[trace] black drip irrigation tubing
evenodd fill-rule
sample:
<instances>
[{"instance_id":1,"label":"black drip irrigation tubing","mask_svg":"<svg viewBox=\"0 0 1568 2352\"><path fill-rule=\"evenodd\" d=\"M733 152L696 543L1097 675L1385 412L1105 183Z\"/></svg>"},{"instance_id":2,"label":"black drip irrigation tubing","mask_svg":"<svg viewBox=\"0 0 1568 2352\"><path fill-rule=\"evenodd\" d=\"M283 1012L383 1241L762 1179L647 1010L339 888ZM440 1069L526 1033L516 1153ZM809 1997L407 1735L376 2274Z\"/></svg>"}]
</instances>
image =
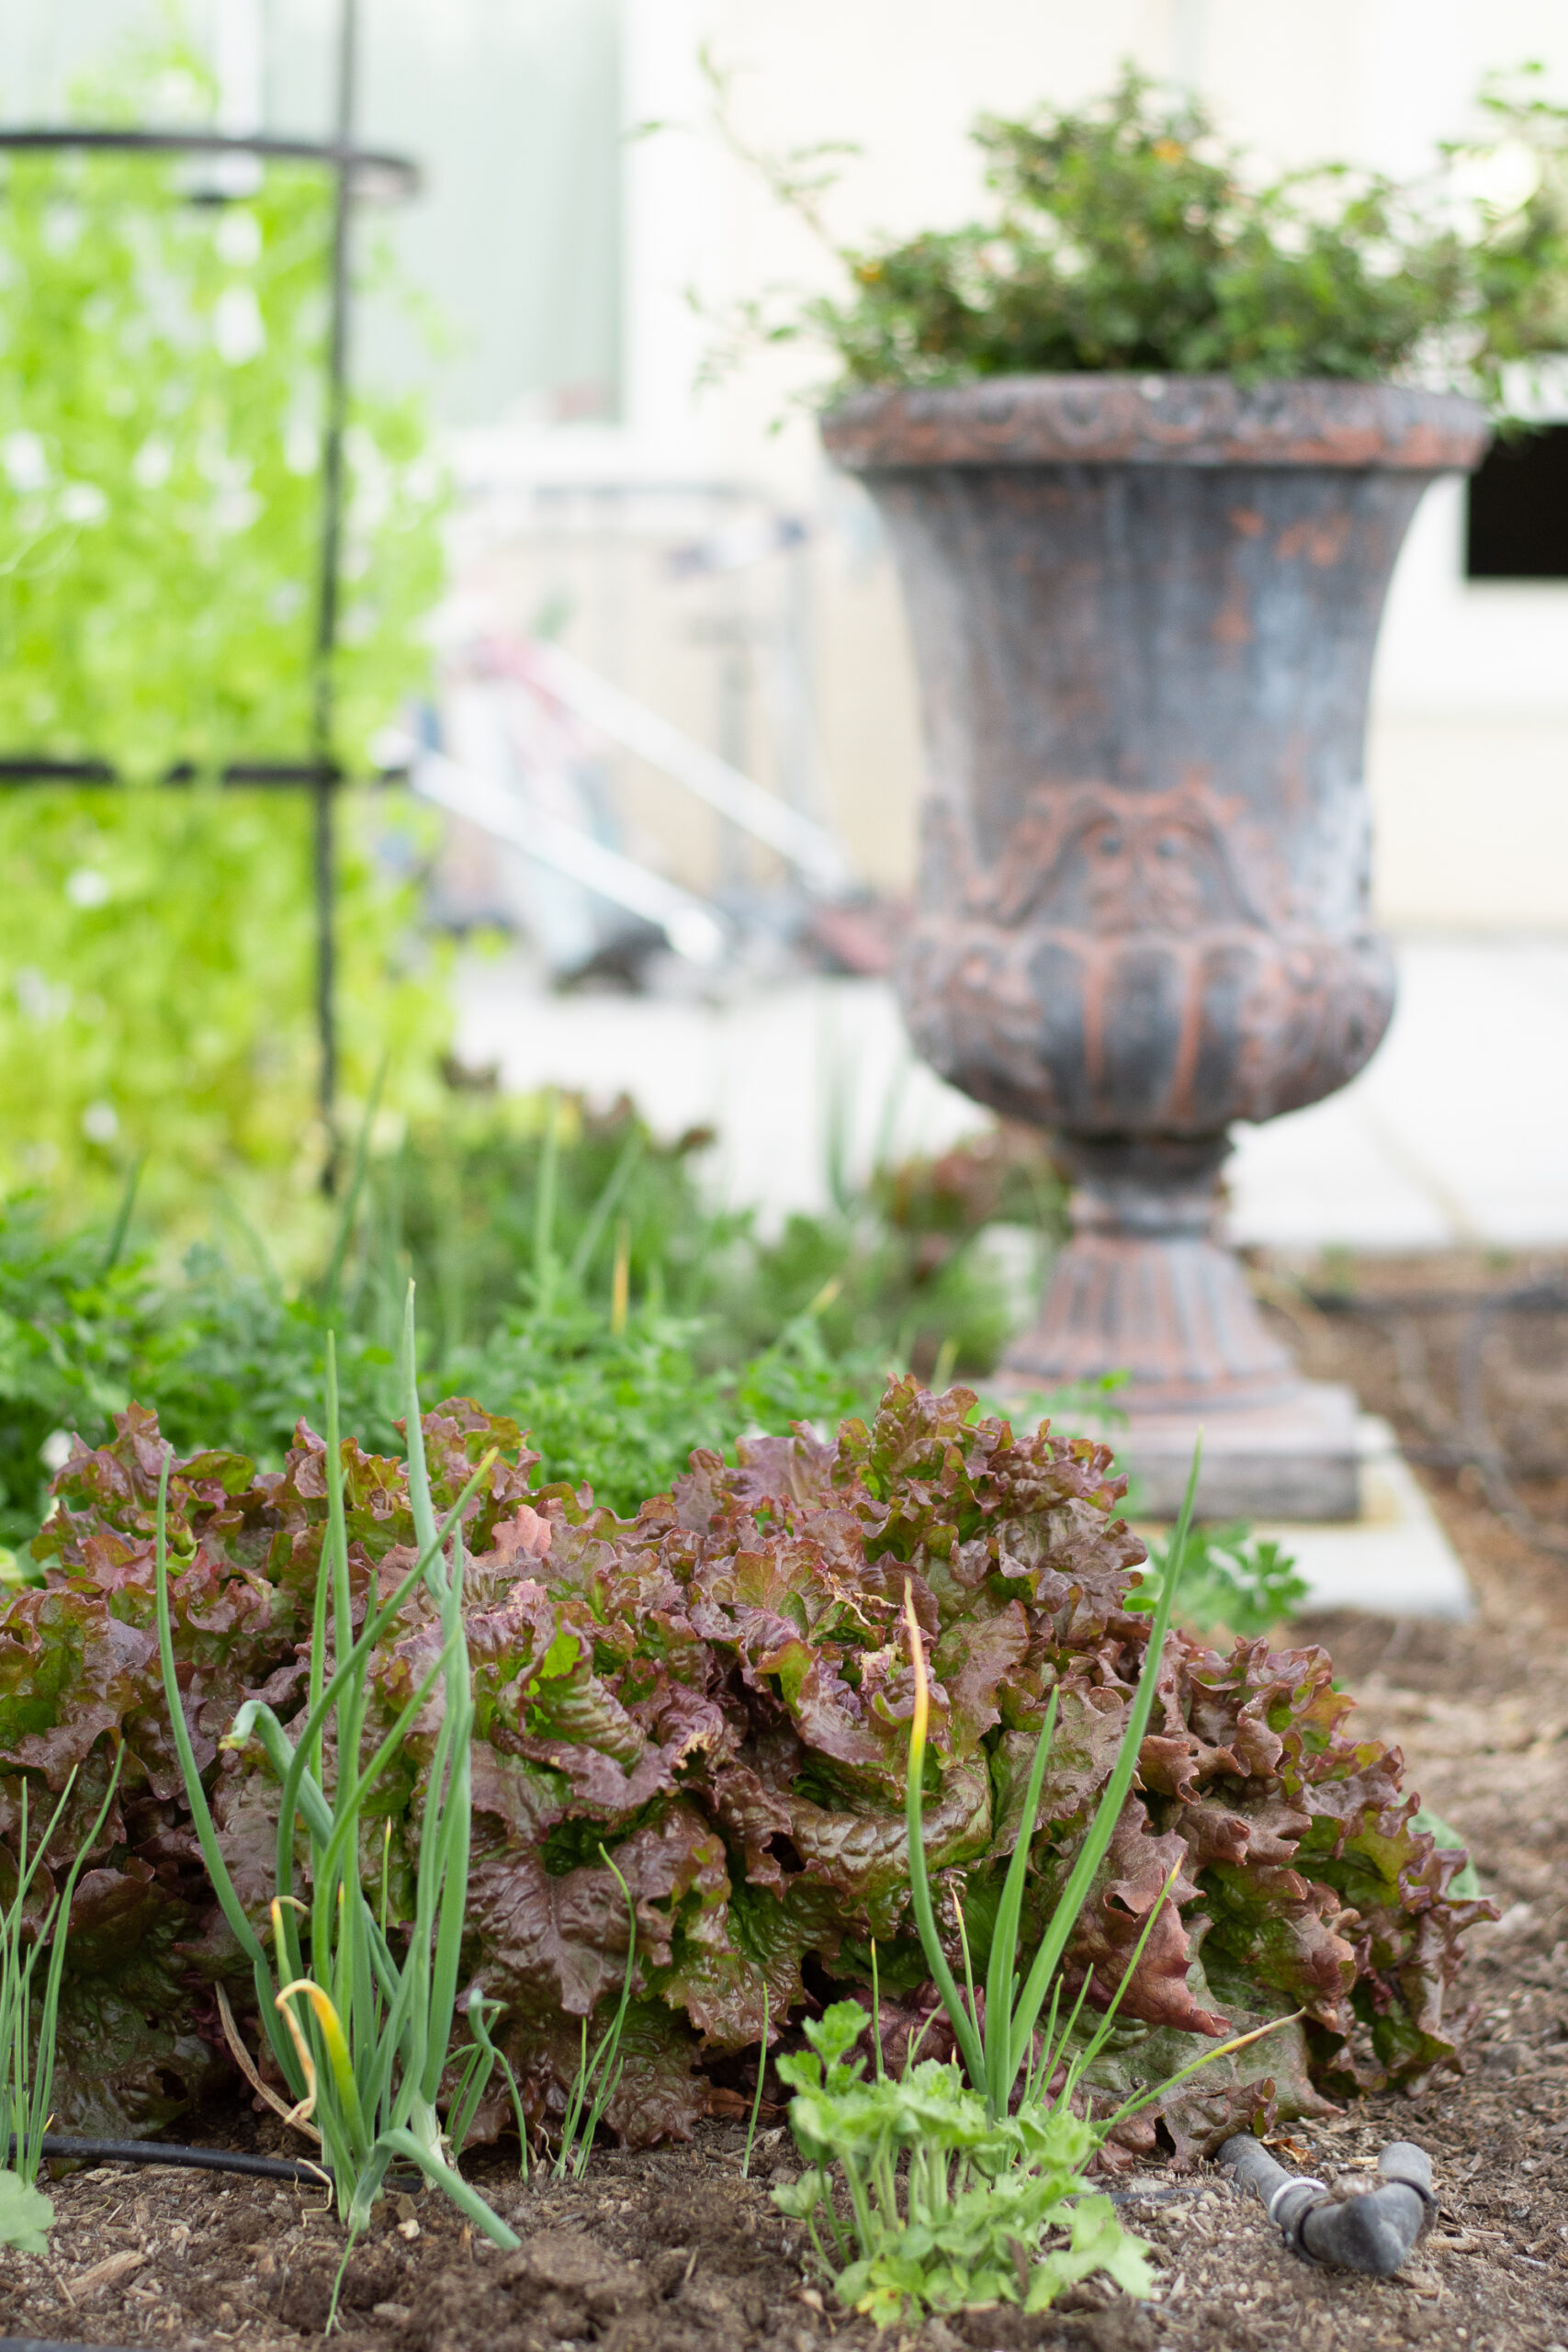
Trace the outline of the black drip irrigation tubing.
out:
<instances>
[{"instance_id":1,"label":"black drip irrigation tubing","mask_svg":"<svg viewBox=\"0 0 1568 2352\"><path fill-rule=\"evenodd\" d=\"M331 2175L321 2166L306 2160L270 2157L219 2148L185 2146L141 2140L121 2140L45 2133L41 2144L42 2157L84 2162L164 2166L229 2173L318 2188L331 2186ZM0 2339L0 2352L5 2352L11 2339ZM7 2153L15 2152L16 2142L13 2135Z\"/></svg>"}]
</instances>

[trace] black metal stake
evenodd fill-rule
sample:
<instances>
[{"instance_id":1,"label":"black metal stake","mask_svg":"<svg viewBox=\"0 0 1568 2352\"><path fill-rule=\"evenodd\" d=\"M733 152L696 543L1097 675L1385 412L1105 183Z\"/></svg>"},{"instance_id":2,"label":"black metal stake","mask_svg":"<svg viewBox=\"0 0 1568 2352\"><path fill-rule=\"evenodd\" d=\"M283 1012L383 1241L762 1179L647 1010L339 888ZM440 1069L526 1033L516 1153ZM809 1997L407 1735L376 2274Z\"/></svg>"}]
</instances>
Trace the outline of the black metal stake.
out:
<instances>
[{"instance_id":1,"label":"black metal stake","mask_svg":"<svg viewBox=\"0 0 1568 2352\"><path fill-rule=\"evenodd\" d=\"M354 125L358 0L340 0L331 287L321 477L321 526L312 710L313 746L318 770L314 789L314 874L317 942L318 1100L325 1143L321 1188L330 1196L337 1188L339 1155L336 1114L337 1089L334 790L339 775L335 740L335 659L338 632L347 391L350 239L352 199L351 146Z\"/></svg>"}]
</instances>

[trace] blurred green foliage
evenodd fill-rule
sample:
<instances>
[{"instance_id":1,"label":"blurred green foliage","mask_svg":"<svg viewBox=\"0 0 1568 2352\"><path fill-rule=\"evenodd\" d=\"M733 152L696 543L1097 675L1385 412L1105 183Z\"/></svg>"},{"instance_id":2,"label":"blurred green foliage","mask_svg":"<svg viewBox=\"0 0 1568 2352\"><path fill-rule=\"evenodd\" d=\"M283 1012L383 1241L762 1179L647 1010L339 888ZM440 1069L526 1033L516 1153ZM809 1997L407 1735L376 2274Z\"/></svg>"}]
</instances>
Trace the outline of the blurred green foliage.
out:
<instances>
[{"instance_id":1,"label":"blurred green foliage","mask_svg":"<svg viewBox=\"0 0 1568 2352\"><path fill-rule=\"evenodd\" d=\"M1206 1636L1221 1632L1238 1638L1256 1639L1298 1612L1309 1596L1310 1587L1297 1571L1294 1558L1274 1539L1256 1535L1247 1522L1233 1521L1223 1525L1193 1527L1184 1548L1177 1611L1179 1622ZM1126 1604L1130 1611L1152 1612L1157 1606L1169 1564L1173 1537L1156 1535L1149 1538L1150 1564L1138 1589Z\"/></svg>"},{"instance_id":2,"label":"blurred green foliage","mask_svg":"<svg viewBox=\"0 0 1568 2352\"><path fill-rule=\"evenodd\" d=\"M231 759L297 761L310 754L333 181L322 167L282 162L258 166L253 193L216 201L210 160L65 149L0 156L0 744L8 753L99 758L143 779L183 761L208 771ZM339 650L334 675L339 754L350 767L429 667L419 628L442 583L439 515L446 496L418 403L358 392L352 404ZM77 110L96 121L210 124L216 89L197 58L168 43L127 52L111 74L76 92Z\"/></svg>"},{"instance_id":3,"label":"blurred green foliage","mask_svg":"<svg viewBox=\"0 0 1568 2352\"><path fill-rule=\"evenodd\" d=\"M8 920L0 933L0 1190L43 1182L62 1220L111 1209L130 1165L147 1159L145 1203L164 1227L188 1235L205 1224L214 1184L224 1183L291 1256L309 1248L317 1217L311 1198L323 1151L315 1109L314 941L310 806L299 793L36 788L0 796L0 870L6 875ZM450 1022L437 958L414 935L415 892L393 878L377 847L394 834L402 861L417 855L425 819L397 797L354 790L339 795L340 883L335 914L344 1091L363 1100L387 1052L402 1101L430 1099Z\"/></svg>"},{"instance_id":4,"label":"blurred green foliage","mask_svg":"<svg viewBox=\"0 0 1568 2352\"><path fill-rule=\"evenodd\" d=\"M1318 377L1379 379L1417 369L1501 401L1506 367L1568 350L1568 112L1537 95L1529 70L1483 88L1482 136L1438 151L1432 175L1409 186L1337 164L1258 185L1194 98L1165 96L1131 68L1104 100L1076 110L1043 106L1022 117L983 116L975 130L998 204L988 219L896 242L840 250L852 281L847 298L811 300L795 319L761 329L776 340L805 331L822 335L841 363L843 389L890 383L956 383L998 374L1089 370L1231 373L1242 379ZM761 160L777 192L820 228L819 179Z\"/></svg>"},{"instance_id":5,"label":"blurred green foliage","mask_svg":"<svg viewBox=\"0 0 1568 2352\"><path fill-rule=\"evenodd\" d=\"M313 1283L286 1286L254 1237L193 1248L173 1276L130 1238L136 1204L128 1191L116 1219L55 1237L35 1200L0 1204L0 1546L25 1545L47 1508L47 1479L63 1431L99 1440L130 1399L156 1408L162 1430L183 1453L220 1444L279 1467L301 1409L319 1430L325 1419L325 1333L335 1331L344 1426L378 1452L400 1454L399 1351L407 1280L420 1288L423 1400L467 1394L528 1430L546 1481L569 1477L625 1514L673 1484L696 1446L725 1453L738 1432L873 1414L889 1373L915 1366L935 1385L984 1377L1035 1296L984 1243L998 1224L1032 1233L1041 1261L1064 1230L1064 1193L1039 1140L1003 1127L940 1156L879 1171L861 1193L840 1184L835 1207L761 1237L751 1216L706 1206L696 1170L705 1134L661 1146L625 1102L596 1116L574 1098L455 1095L439 1116L407 1122L397 1143L372 1155L367 1118L335 1245ZM1279 1546L1239 1525L1193 1531L1183 1571L1181 1617L1195 1629L1256 1636L1296 1611L1307 1589ZM984 1400L1024 1426L1045 1414L1117 1442L1116 1378L1086 1391ZM1158 1535L1134 1610L1156 1605L1169 1544Z\"/></svg>"},{"instance_id":6,"label":"blurred green foliage","mask_svg":"<svg viewBox=\"0 0 1568 2352\"><path fill-rule=\"evenodd\" d=\"M660 1147L626 1104L596 1119L574 1101L455 1098L443 1117L410 1122L396 1148L363 1154L343 1208L338 1245L313 1283L290 1288L244 1235L192 1249L174 1274L132 1242L130 1216L57 1238L35 1201L0 1207L0 1543L24 1541L43 1510L51 1438L63 1430L98 1437L130 1399L157 1408L164 1432L186 1453L220 1442L276 1467L302 1408L321 1425L325 1331L336 1329L344 1424L370 1445L394 1452L400 1306L411 1272L420 1286L425 1400L468 1393L529 1428L547 1476L581 1479L622 1510L667 1487L698 1444L722 1449L745 1427L777 1430L874 1408L890 1365L983 1374L1033 1295L1010 1294L1003 1264L979 1244L999 1212L1030 1204L1045 1246L1059 1225L1061 1195L1039 1147L1004 1134L886 1177L820 1218L795 1217L781 1237L761 1237L750 1217L706 1207L693 1163L705 1137Z\"/></svg>"},{"instance_id":7,"label":"blurred green foliage","mask_svg":"<svg viewBox=\"0 0 1568 2352\"><path fill-rule=\"evenodd\" d=\"M149 1196L177 1227L221 1179L273 1229L308 1226L324 1143L315 1128L310 812L299 791L153 790L151 780L180 763L209 777L228 760L297 762L310 757L331 182L319 166L267 164L248 193L221 199L212 160L70 150L0 156L0 755L103 759L132 781L120 789L34 786L0 793L6 918L0 938L0 1188L45 1179L61 1218L105 1208L130 1162L147 1157ZM362 773L369 738L426 678L422 623L440 587L442 483L416 404L358 394L352 405L340 649L334 671L338 757ZM344 796L338 910L344 1092L363 1098L383 1053L391 1055L391 1099L412 1101L446 1034L443 995L412 942L413 894L390 877L418 862L414 814ZM74 101L93 121L209 122L215 92L200 62L168 40L124 54ZM372 854L387 834L400 836L390 865Z\"/></svg>"},{"instance_id":8,"label":"blurred green foliage","mask_svg":"<svg viewBox=\"0 0 1568 2352\"><path fill-rule=\"evenodd\" d=\"M829 1207L820 1215L794 1215L762 1245L750 1213L708 1208L696 1170L711 1135L697 1129L671 1147L658 1144L625 1101L597 1116L577 1101L456 1095L435 1114L411 1121L401 1149L378 1160L366 1215L393 1250L405 1250L421 1285L423 1320L434 1325L444 1350L479 1338L492 1327L498 1300L516 1299L519 1267L530 1264L537 1249L543 1185L552 1190L548 1214L557 1256L606 1295L617 1229L624 1227L630 1283L680 1316L717 1315L736 1349L761 1349L811 1303L827 1346L837 1355L869 1349L930 1374L944 1344L956 1371L981 1372L993 1362L1017 1318L1005 1269L987 1254L986 1237L998 1225L1055 1233L1066 1198L1041 1138L1020 1128L997 1129L933 1159L905 1162L857 1186L829 1166ZM549 1176L544 1142L550 1120L559 1122L555 1175Z\"/></svg>"}]
</instances>

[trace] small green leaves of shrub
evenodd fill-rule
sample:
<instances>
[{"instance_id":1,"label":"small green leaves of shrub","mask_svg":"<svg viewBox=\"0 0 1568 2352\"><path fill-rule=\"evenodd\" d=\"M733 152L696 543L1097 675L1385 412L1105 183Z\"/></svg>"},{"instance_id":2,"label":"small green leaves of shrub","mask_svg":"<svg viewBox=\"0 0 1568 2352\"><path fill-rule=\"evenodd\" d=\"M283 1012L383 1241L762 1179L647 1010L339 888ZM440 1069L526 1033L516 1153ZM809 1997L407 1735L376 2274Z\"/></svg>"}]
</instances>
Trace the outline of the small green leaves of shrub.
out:
<instances>
[{"instance_id":1,"label":"small green leaves of shrub","mask_svg":"<svg viewBox=\"0 0 1568 2352\"><path fill-rule=\"evenodd\" d=\"M887 384L949 385L1002 374L1094 370L1229 373L1243 380L1309 377L1381 379L1418 368L1500 399L1504 368L1568 347L1568 111L1495 81L1483 90L1484 137L1441 152L1438 172L1410 187L1337 164L1258 185L1192 98L1165 98L1130 68L1104 100L1076 110L1043 106L1023 118L982 117L975 130L998 201L990 219L885 244L840 250L852 284L844 299L817 299L773 336L814 331L839 357L843 390ZM1492 200L1472 195L1464 167L1502 150L1526 163L1519 189Z\"/></svg>"},{"instance_id":2,"label":"small green leaves of shrub","mask_svg":"<svg viewBox=\"0 0 1568 2352\"><path fill-rule=\"evenodd\" d=\"M1067 2286L1100 2270L1133 2296L1146 2297L1152 2286L1145 2244L1122 2229L1108 2197L1084 2194L1086 2169L1103 2135L1063 2103L1047 2111L1029 2103L1015 2115L996 2115L949 2064L919 2059L899 2077L886 2073L863 2080L863 2058L851 2053L869 2021L863 2005L846 2000L804 2026L808 2050L778 2060L779 2077L795 2091L788 2113L792 2132L809 2167L797 2182L773 2191L776 2206L807 2224L840 2302L884 2325L1000 2301L1041 2312ZM841 2214L835 2199L835 2170L845 2187L849 2211ZM1066 2231L1067 2243L1043 2249L1047 2231Z\"/></svg>"},{"instance_id":3,"label":"small green leaves of shrub","mask_svg":"<svg viewBox=\"0 0 1568 2352\"><path fill-rule=\"evenodd\" d=\"M1265 1634L1297 1612L1311 1589L1296 1569L1295 1560L1273 1539L1256 1536L1245 1521L1190 1529L1182 1555L1179 1621L1206 1635L1221 1629L1233 1637L1251 1639ZM1137 1592L1128 1599L1130 1611L1153 1611L1160 1602L1175 1545L1174 1537L1155 1537L1150 1540L1150 1566Z\"/></svg>"}]
</instances>

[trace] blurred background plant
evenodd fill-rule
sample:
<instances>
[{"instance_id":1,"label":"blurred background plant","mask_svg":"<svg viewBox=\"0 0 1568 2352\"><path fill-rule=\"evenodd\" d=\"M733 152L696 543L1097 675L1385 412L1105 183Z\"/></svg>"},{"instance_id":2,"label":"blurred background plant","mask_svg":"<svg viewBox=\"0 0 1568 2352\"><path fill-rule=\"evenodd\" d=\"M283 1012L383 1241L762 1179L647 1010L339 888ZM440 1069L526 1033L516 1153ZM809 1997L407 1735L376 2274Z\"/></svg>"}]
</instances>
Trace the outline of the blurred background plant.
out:
<instances>
[{"instance_id":1,"label":"blurred background plant","mask_svg":"<svg viewBox=\"0 0 1568 2352\"><path fill-rule=\"evenodd\" d=\"M106 763L128 781L119 791L32 785L0 804L7 915L0 959L0 1186L47 1180L52 1214L64 1222L111 1204L129 1163L148 1156L148 1194L177 1228L216 1178L232 1183L272 1227L304 1223L322 1148L314 1127L310 816L299 792L220 789L212 779L228 762L299 762L310 757L331 177L314 165L267 163L237 196L199 159L66 149L0 158L0 756ZM417 401L357 394L351 406L342 616L333 679L336 755L349 774L365 775L369 740L426 680L423 623L441 587L443 484ZM431 950L414 944L410 877L430 836L400 797L347 796L339 896L344 1093L363 1096L378 1057L393 1046L391 1099L417 1102L447 1027ZM203 60L168 35L128 47L73 93L76 117L99 123L211 124L216 85ZM188 791L152 788L176 765L193 772Z\"/></svg>"},{"instance_id":2,"label":"blurred background plant","mask_svg":"<svg viewBox=\"0 0 1568 2352\"><path fill-rule=\"evenodd\" d=\"M299 792L49 788L0 795L0 866L6 877L8 920L0 937L0 1188L47 1184L51 1215L64 1230L85 1215L112 1215L129 1169L146 1159L144 1204L177 1238L205 1228L215 1187L226 1187L291 1266L321 1247L321 1218L313 1193L322 1155L317 1121L310 808ZM406 1106L439 1100L435 1058L450 1030L441 949L415 934L416 892L389 861L418 857L422 814L366 791L339 795L338 951L341 1057L349 1116L391 1044L390 1099Z\"/></svg>"},{"instance_id":3,"label":"blurred background plant","mask_svg":"<svg viewBox=\"0 0 1568 2352\"><path fill-rule=\"evenodd\" d=\"M289 1281L240 1216L175 1262L143 1237L162 1231L127 1187L117 1215L53 1232L38 1197L0 1204L0 1542L25 1542L42 1517L49 1472L73 1428L94 1441L130 1400L154 1404L175 1446L234 1445L267 1467L279 1464L302 1406L321 1422L327 1327L337 1328L344 1420L367 1444L396 1452L397 1359L406 1281L415 1277L424 1316L420 1384L426 1397L469 1393L530 1429L547 1478L573 1477L624 1511L670 1485L698 1444L723 1449L739 1430L837 1419L874 1407L889 1367L914 1364L926 1377L984 1374L1034 1295L1036 1264L1060 1230L1063 1193L1042 1145L1006 1132L839 1189L830 1209L764 1235L751 1214L711 1206L700 1182L701 1131L664 1146L625 1102L597 1115L574 1098L457 1096L373 1152L383 1121L367 1118L333 1247L312 1279Z\"/></svg>"},{"instance_id":4,"label":"blurred background plant","mask_svg":"<svg viewBox=\"0 0 1568 2352\"><path fill-rule=\"evenodd\" d=\"M753 1214L712 1206L701 1182L705 1131L662 1145L626 1101L602 1113L554 1093L508 1098L460 1094L373 1153L378 1119L367 1116L333 1249L310 1280L287 1282L257 1233L237 1216L175 1262L149 1241L137 1192L128 1185L115 1216L53 1233L36 1197L0 1204L0 1545L23 1546L38 1528L71 1430L96 1443L131 1400L153 1407L176 1448L231 1447L275 1469L292 1442L299 1413L324 1425L326 1332L335 1329L343 1423L370 1447L397 1455L402 1305L412 1275L422 1303L420 1382L426 1403L458 1393L517 1420L541 1455L540 1479L571 1478L625 1514L682 1476L694 1447L728 1452L738 1434L872 1413L891 1371L986 1384L1009 1335L1032 1307L1044 1261L1065 1229L1065 1192L1038 1137L1006 1127L942 1155L879 1170L858 1190L839 1180L831 1208L764 1233ZM1290 1616L1305 1589L1276 1546L1236 1526L1191 1532L1183 1583L1183 1623L1253 1635ZM1042 1415L1117 1443L1115 1378L1070 1396L983 1394L983 1406L1031 1428ZM1136 1605L1157 1601L1165 1553L1155 1538L1152 1571Z\"/></svg>"}]
</instances>

